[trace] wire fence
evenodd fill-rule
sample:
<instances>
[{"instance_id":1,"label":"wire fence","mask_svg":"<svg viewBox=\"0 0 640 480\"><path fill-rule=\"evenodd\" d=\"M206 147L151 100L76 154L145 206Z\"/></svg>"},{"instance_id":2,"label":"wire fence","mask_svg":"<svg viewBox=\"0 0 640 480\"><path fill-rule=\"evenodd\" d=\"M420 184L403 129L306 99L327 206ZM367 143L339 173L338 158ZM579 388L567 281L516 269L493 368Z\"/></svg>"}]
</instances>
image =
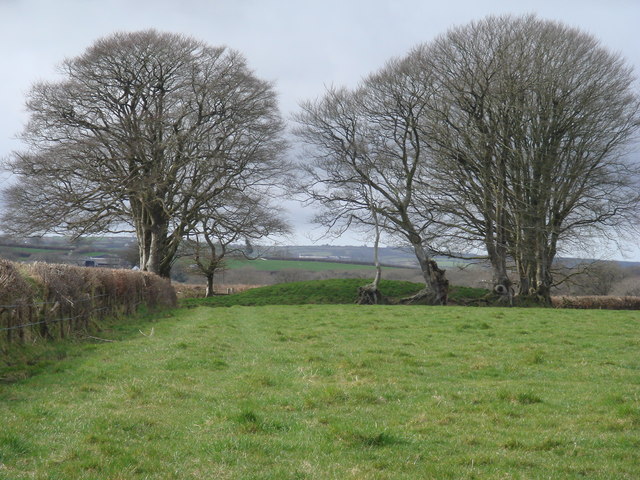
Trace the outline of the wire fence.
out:
<instances>
[{"instance_id":1,"label":"wire fence","mask_svg":"<svg viewBox=\"0 0 640 480\"><path fill-rule=\"evenodd\" d=\"M68 301L73 303L89 301L94 301L95 299L108 296L108 294L101 294L103 295L98 295L88 298L76 300L75 301L69 300ZM27 304L30 306L40 306L58 303L60 301L54 300L50 301L34 302ZM0 309L7 309L24 307L26 304L16 304L12 305L0 305Z\"/></svg>"},{"instance_id":2,"label":"wire fence","mask_svg":"<svg viewBox=\"0 0 640 480\"><path fill-rule=\"evenodd\" d=\"M82 314L71 317L68 317L51 319L51 318L29 323L17 325L14 325L10 327L4 327L0 328L0 332L5 331L17 330L28 327L45 324L49 324L60 323L66 321L76 320L87 316ZM94 309L93 313L101 311L111 310L107 307L103 307L98 309Z\"/></svg>"},{"instance_id":3,"label":"wire fence","mask_svg":"<svg viewBox=\"0 0 640 480\"><path fill-rule=\"evenodd\" d=\"M49 300L27 303L0 304L0 339L9 343L32 340L38 338L63 338L76 332L89 330L90 322L101 319L110 315L117 316L123 313L132 313L137 307L145 302L140 298L135 302L125 305L116 301L107 294L76 299Z\"/></svg>"},{"instance_id":4,"label":"wire fence","mask_svg":"<svg viewBox=\"0 0 640 480\"><path fill-rule=\"evenodd\" d=\"M169 281L148 273L124 270L94 269L64 265L38 263L26 265L17 264L0 259L0 344L6 343L35 341L41 338L47 339L64 338L77 332L85 333L100 326L99 321L108 316L118 318L135 313L142 304L152 308L159 306L175 306L176 299L175 290Z\"/></svg>"}]
</instances>

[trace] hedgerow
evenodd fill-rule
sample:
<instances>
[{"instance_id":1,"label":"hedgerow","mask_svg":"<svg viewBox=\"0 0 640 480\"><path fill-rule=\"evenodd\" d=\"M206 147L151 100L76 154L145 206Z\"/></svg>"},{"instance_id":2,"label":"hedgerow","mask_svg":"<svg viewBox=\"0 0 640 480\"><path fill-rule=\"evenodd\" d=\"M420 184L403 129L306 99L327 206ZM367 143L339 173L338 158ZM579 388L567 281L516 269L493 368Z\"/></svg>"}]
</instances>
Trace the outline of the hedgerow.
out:
<instances>
[{"instance_id":1,"label":"hedgerow","mask_svg":"<svg viewBox=\"0 0 640 480\"><path fill-rule=\"evenodd\" d=\"M0 341L12 342L19 341L30 341L40 338L63 338L79 331L88 331L93 324L108 316L115 317L132 314L142 305L151 308L176 306L176 293L168 280L146 272L97 268L91 268L45 263L19 264L0 259Z\"/></svg>"},{"instance_id":2,"label":"hedgerow","mask_svg":"<svg viewBox=\"0 0 640 480\"><path fill-rule=\"evenodd\" d=\"M559 308L592 309L632 310L636 310L640 309L640 297L634 296L562 296L558 297L552 297L552 306Z\"/></svg>"}]
</instances>

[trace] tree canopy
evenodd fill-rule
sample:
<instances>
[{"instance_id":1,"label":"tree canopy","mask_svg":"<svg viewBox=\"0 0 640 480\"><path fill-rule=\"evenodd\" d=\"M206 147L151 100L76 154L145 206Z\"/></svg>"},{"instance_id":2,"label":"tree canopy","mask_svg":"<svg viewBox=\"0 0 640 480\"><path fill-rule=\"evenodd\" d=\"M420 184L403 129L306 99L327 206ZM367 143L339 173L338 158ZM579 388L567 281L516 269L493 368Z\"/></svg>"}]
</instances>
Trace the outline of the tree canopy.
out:
<instances>
[{"instance_id":1,"label":"tree canopy","mask_svg":"<svg viewBox=\"0 0 640 480\"><path fill-rule=\"evenodd\" d=\"M321 99L303 104L301 113L295 117L298 124L295 133L308 147L304 157L302 189L322 210L319 220L328 226L356 223L383 226L384 230L412 248L420 265L426 288L424 293L434 303L443 304L447 301L448 283L432 257L429 245L433 235L433 211L430 206L428 193L421 187L419 179L425 176L429 160L423 124L431 88L428 82L415 82L415 78L422 78L423 73L402 62L391 62L377 74L367 77L356 91L332 89Z\"/></svg>"},{"instance_id":2,"label":"tree canopy","mask_svg":"<svg viewBox=\"0 0 640 480\"><path fill-rule=\"evenodd\" d=\"M551 268L559 247L578 244L592 236L637 225L639 165L628 155L628 147L638 129L640 103L633 73L620 56L604 49L594 37L575 29L531 16L515 17L492 17L453 29L433 42L414 49L407 58L433 73L436 89L429 107L428 128L434 167L431 171L441 211L449 216L450 237L483 244L495 271L495 282L504 293L511 287L506 263L515 263L520 293L537 295L548 301L553 282Z\"/></svg>"},{"instance_id":3,"label":"tree canopy","mask_svg":"<svg viewBox=\"0 0 640 480\"><path fill-rule=\"evenodd\" d=\"M29 121L21 137L27 148L14 154L7 162L7 167L18 176L18 182L3 194L7 209L4 223L19 233L70 232L77 235L128 230L136 233L140 249L140 265L142 269L168 276L180 242L199 222L208 205L224 192L235 191L262 196L282 178L287 168L283 153L286 145L282 139L283 126L272 85L255 77L239 52L222 47L213 47L185 36L148 30L134 33L118 33L97 41L82 55L64 61L61 67L62 80L35 84L28 96Z\"/></svg>"},{"instance_id":4,"label":"tree canopy","mask_svg":"<svg viewBox=\"0 0 640 480\"><path fill-rule=\"evenodd\" d=\"M492 16L452 29L364 78L356 88L329 88L321 98L301 104L294 133L306 148L299 164L300 187L310 201L321 207L315 220L340 232L354 224L372 228L413 248L433 303L446 303L448 282L433 256L444 247L459 252L483 249L493 268L496 292L510 294L517 282L520 294L534 295L548 302L553 281L552 264L561 248L582 244L595 236L614 236L637 226L640 203L640 165L628 153L640 127L640 97L636 78L622 57L606 49L591 35L555 22L529 16ZM203 271L214 272L229 242L288 230L269 200L274 191L284 188L293 165L285 159L284 124L279 114L273 85L257 78L237 51L205 44L188 37L149 30L111 35L96 42L83 54L61 64L62 80L35 84L28 96L29 121L21 137L26 147L4 162L19 180L2 194L7 208L3 220L12 232L27 234L57 232L77 235L133 230L139 239L141 268L168 276L181 243L189 237L199 253L206 244L209 256Z\"/></svg>"},{"instance_id":5,"label":"tree canopy","mask_svg":"<svg viewBox=\"0 0 640 480\"><path fill-rule=\"evenodd\" d=\"M303 103L297 134L310 148L303 162L308 196L323 208L319 220L328 225L371 222L371 210L385 218L384 229L413 246L427 282L435 292L447 283L432 276L439 271L428 255L443 244L462 252L484 248L493 267L497 292L511 293L510 266L515 265L521 294L533 294L548 302L553 281L551 267L560 247L578 243L593 235L622 230L637 224L639 167L626 153L639 125L640 102L635 77L621 57L606 50L593 37L578 30L528 15L492 17L453 29L433 41L414 48L407 56L389 62L382 70L366 78L355 90L332 88L319 101Z\"/></svg>"}]
</instances>

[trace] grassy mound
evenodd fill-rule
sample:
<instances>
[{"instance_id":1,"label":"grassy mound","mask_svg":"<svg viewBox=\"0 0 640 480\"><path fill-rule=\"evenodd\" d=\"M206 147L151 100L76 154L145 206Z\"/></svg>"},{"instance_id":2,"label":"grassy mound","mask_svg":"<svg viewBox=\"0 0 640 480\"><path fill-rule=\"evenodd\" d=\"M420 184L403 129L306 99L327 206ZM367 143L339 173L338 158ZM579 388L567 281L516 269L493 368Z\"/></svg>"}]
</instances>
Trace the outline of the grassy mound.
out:
<instances>
[{"instance_id":1,"label":"grassy mound","mask_svg":"<svg viewBox=\"0 0 640 480\"><path fill-rule=\"evenodd\" d=\"M238 294L208 298L186 299L181 303L186 306L204 305L215 306L232 306L236 305L247 306L274 305L329 304L352 304L356 300L358 287L365 285L369 282L364 279L329 279L286 283L252 289ZM415 294L423 288L423 284L404 281L381 280L380 290L386 298L392 302ZM465 287L452 287L450 297L453 302L462 302L466 299L473 299L481 297L487 294L488 290Z\"/></svg>"}]
</instances>

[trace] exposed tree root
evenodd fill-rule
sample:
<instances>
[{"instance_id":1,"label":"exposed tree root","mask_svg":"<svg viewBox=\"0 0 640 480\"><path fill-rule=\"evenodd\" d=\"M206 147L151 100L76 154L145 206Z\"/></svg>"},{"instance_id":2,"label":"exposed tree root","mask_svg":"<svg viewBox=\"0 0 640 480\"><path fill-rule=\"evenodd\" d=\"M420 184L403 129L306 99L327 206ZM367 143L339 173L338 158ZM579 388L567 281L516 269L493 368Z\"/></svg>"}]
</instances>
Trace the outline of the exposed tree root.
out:
<instances>
[{"instance_id":1,"label":"exposed tree root","mask_svg":"<svg viewBox=\"0 0 640 480\"><path fill-rule=\"evenodd\" d=\"M515 292L513 288L510 283L499 283L494 286L493 291L493 295L497 295L497 303L506 303L510 306L513 306L513 303Z\"/></svg>"},{"instance_id":2,"label":"exposed tree root","mask_svg":"<svg viewBox=\"0 0 640 480\"><path fill-rule=\"evenodd\" d=\"M436 295L430 289L424 288L414 295L413 296L404 298L399 301L399 304L408 305L414 305L418 304L433 305L436 299Z\"/></svg>"},{"instance_id":3,"label":"exposed tree root","mask_svg":"<svg viewBox=\"0 0 640 480\"><path fill-rule=\"evenodd\" d=\"M358 288L358 297L355 303L362 305L371 305L380 304L384 303L384 298L381 293L378 289L375 283L373 283Z\"/></svg>"}]
</instances>

